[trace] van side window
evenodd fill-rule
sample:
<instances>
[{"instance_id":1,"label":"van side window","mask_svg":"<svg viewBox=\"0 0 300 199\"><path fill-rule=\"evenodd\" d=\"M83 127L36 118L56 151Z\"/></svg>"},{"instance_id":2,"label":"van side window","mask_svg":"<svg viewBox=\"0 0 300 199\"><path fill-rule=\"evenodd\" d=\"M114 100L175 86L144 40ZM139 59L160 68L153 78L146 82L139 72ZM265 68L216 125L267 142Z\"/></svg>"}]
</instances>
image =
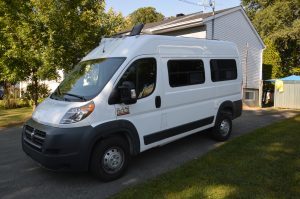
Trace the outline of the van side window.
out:
<instances>
[{"instance_id":1,"label":"van side window","mask_svg":"<svg viewBox=\"0 0 300 199\"><path fill-rule=\"evenodd\" d=\"M232 80L237 79L237 70L236 61L233 59L212 59L211 61L210 59L211 78L212 81L214 82Z\"/></svg>"},{"instance_id":2,"label":"van side window","mask_svg":"<svg viewBox=\"0 0 300 199\"><path fill-rule=\"evenodd\" d=\"M168 66L169 83L171 87L175 87L186 86L190 85L201 84L205 82L205 79L204 64L202 60L169 60L167 64Z\"/></svg>"},{"instance_id":3,"label":"van side window","mask_svg":"<svg viewBox=\"0 0 300 199\"><path fill-rule=\"evenodd\" d=\"M125 81L129 81L135 84L135 88L138 100L139 99L140 99L148 96L152 94L155 88L156 82L156 73L157 69L156 59L152 58L141 58L143 59L136 60L126 71L123 75L118 84L119 87Z\"/></svg>"}]
</instances>

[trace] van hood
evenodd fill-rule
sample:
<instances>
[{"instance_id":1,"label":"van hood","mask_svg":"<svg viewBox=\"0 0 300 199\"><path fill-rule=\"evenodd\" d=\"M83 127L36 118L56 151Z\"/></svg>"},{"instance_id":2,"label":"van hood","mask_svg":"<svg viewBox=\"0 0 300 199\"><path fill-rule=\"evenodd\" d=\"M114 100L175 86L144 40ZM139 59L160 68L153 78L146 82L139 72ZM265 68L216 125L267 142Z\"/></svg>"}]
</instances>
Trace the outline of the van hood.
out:
<instances>
[{"instance_id":1,"label":"van hood","mask_svg":"<svg viewBox=\"0 0 300 199\"><path fill-rule=\"evenodd\" d=\"M72 108L81 106L85 104L86 102L85 103L79 102L70 102L54 100L48 97L40 104L37 107L34 111L31 118L37 122L47 125L57 127L69 127L71 124L74 128L74 126L83 126L82 121L78 122L78 123L70 124L64 125L66 124L60 124L61 120L68 110ZM82 123L79 125L77 124Z\"/></svg>"}]
</instances>

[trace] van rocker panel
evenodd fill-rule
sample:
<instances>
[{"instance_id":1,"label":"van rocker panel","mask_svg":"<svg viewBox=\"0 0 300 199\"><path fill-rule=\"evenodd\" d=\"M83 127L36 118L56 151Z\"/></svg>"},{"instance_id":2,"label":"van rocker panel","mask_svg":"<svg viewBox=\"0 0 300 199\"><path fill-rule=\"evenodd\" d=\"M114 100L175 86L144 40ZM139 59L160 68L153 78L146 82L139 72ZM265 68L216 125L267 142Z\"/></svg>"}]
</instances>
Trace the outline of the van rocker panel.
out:
<instances>
[{"instance_id":1,"label":"van rocker panel","mask_svg":"<svg viewBox=\"0 0 300 199\"><path fill-rule=\"evenodd\" d=\"M144 142L146 145L151 144L158 141L175 136L192 130L208 125L214 122L214 116L212 116L207 118L206 118L196 121L182 125L172 128L168 129L152 134L144 136Z\"/></svg>"}]
</instances>

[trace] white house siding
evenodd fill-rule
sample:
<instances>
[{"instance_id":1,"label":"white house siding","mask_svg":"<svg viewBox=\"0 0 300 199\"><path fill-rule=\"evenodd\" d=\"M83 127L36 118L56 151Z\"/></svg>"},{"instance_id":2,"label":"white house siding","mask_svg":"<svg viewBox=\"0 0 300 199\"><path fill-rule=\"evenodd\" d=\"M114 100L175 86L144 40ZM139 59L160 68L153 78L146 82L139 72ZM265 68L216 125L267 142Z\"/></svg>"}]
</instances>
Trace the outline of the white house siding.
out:
<instances>
[{"instance_id":1,"label":"white house siding","mask_svg":"<svg viewBox=\"0 0 300 199\"><path fill-rule=\"evenodd\" d=\"M240 53L243 70L243 78L244 88L260 89L260 86L262 78L262 54L264 46L260 42L257 36L254 32L249 23L243 14L241 10L236 11L215 19L214 26L214 39L224 40L233 42L237 44ZM212 39L212 20L206 22L207 30L207 39Z\"/></svg>"}]
</instances>

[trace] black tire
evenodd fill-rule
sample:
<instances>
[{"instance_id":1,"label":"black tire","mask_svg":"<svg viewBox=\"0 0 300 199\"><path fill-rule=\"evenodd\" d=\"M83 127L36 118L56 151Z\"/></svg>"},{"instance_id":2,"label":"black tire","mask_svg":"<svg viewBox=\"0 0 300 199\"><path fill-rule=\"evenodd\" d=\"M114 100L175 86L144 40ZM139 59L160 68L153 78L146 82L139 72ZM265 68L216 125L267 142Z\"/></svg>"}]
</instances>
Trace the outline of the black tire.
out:
<instances>
[{"instance_id":1,"label":"black tire","mask_svg":"<svg viewBox=\"0 0 300 199\"><path fill-rule=\"evenodd\" d=\"M221 112L217 119L216 120L215 125L212 129L211 134L212 138L217 141L225 141L230 137L232 129L232 115L229 113L225 112ZM227 125L229 126L226 126Z\"/></svg>"},{"instance_id":2,"label":"black tire","mask_svg":"<svg viewBox=\"0 0 300 199\"><path fill-rule=\"evenodd\" d=\"M95 147L93 151L91 159L90 168L91 173L101 180L106 182L114 180L120 178L125 172L128 166L129 158L129 147L127 141L121 137L116 136L114 137L110 137L106 139L101 140Z\"/></svg>"}]
</instances>

